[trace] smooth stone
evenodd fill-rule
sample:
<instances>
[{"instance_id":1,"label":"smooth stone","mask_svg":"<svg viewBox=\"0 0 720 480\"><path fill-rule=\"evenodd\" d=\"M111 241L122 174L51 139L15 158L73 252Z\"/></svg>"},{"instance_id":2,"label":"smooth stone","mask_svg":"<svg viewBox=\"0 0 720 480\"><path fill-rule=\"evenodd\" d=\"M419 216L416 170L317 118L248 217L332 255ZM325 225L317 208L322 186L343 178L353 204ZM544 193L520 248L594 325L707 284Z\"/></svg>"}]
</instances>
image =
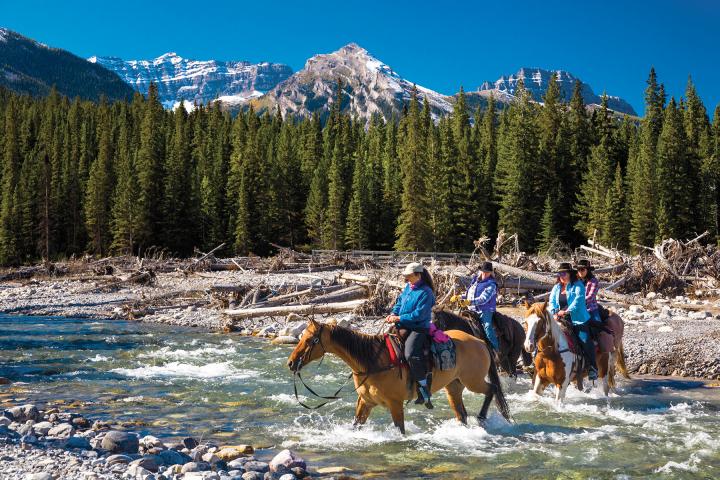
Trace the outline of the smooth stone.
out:
<instances>
[{"instance_id":1,"label":"smooth stone","mask_svg":"<svg viewBox=\"0 0 720 480\"><path fill-rule=\"evenodd\" d=\"M72 449L74 448L87 450L91 449L90 441L86 437L72 436L66 441L65 446L67 448Z\"/></svg>"},{"instance_id":2,"label":"smooth stone","mask_svg":"<svg viewBox=\"0 0 720 480\"><path fill-rule=\"evenodd\" d=\"M269 471L276 472L283 467L288 470L296 467L300 467L306 470L307 466L306 461L294 453L286 449L277 454L271 461L269 464Z\"/></svg>"},{"instance_id":3,"label":"smooth stone","mask_svg":"<svg viewBox=\"0 0 720 480\"><path fill-rule=\"evenodd\" d=\"M107 432L103 438L101 444L102 448L112 453L128 453L132 454L138 452L139 444L138 438L135 434L114 430Z\"/></svg>"},{"instance_id":4,"label":"smooth stone","mask_svg":"<svg viewBox=\"0 0 720 480\"><path fill-rule=\"evenodd\" d=\"M251 472L249 471L264 473L269 471L269 464L265 462L255 461L245 462L244 467L247 472Z\"/></svg>"},{"instance_id":5,"label":"smooth stone","mask_svg":"<svg viewBox=\"0 0 720 480\"><path fill-rule=\"evenodd\" d=\"M264 476L262 473L255 471L249 471L245 473L240 477L244 480L263 480Z\"/></svg>"},{"instance_id":6,"label":"smooth stone","mask_svg":"<svg viewBox=\"0 0 720 480\"><path fill-rule=\"evenodd\" d=\"M106 465L123 464L129 464L133 459L129 456L121 454L114 454L116 455L111 455L106 458Z\"/></svg>"},{"instance_id":7,"label":"smooth stone","mask_svg":"<svg viewBox=\"0 0 720 480\"><path fill-rule=\"evenodd\" d=\"M163 442L156 437L151 435L147 435L139 440L140 445L141 445L147 449L154 448L164 448Z\"/></svg>"},{"instance_id":8,"label":"smooth stone","mask_svg":"<svg viewBox=\"0 0 720 480\"><path fill-rule=\"evenodd\" d=\"M183 465L188 462L191 461L190 457L177 451L173 450L165 450L158 453L157 456L161 461L163 465Z\"/></svg>"},{"instance_id":9,"label":"smooth stone","mask_svg":"<svg viewBox=\"0 0 720 480\"><path fill-rule=\"evenodd\" d=\"M199 445L198 441L191 437L187 437L182 440L182 444L183 444L185 448L187 448L191 450L195 448Z\"/></svg>"},{"instance_id":10,"label":"smooth stone","mask_svg":"<svg viewBox=\"0 0 720 480\"><path fill-rule=\"evenodd\" d=\"M137 465L130 465L126 471L125 475L133 478L137 478L144 479L147 475L151 475L151 472L141 466Z\"/></svg>"},{"instance_id":11,"label":"smooth stone","mask_svg":"<svg viewBox=\"0 0 720 480\"><path fill-rule=\"evenodd\" d=\"M36 405L29 404L25 405L13 407L5 411L5 412L10 414L10 418L17 422L24 422L28 420L32 420L37 421L41 420L41 416L38 410L35 406Z\"/></svg>"},{"instance_id":12,"label":"smooth stone","mask_svg":"<svg viewBox=\"0 0 720 480\"><path fill-rule=\"evenodd\" d=\"M62 423L52 428L48 432L48 436L59 437L69 437L74 432L74 428L71 424L67 423Z\"/></svg>"},{"instance_id":13,"label":"smooth stone","mask_svg":"<svg viewBox=\"0 0 720 480\"><path fill-rule=\"evenodd\" d=\"M215 472L211 472L206 471L202 472L189 472L184 475L183 480L220 480L220 476Z\"/></svg>"},{"instance_id":14,"label":"smooth stone","mask_svg":"<svg viewBox=\"0 0 720 480\"><path fill-rule=\"evenodd\" d=\"M39 472L37 473L30 473L25 475L24 479L27 480L53 480L54 478L52 474L48 472Z\"/></svg>"},{"instance_id":15,"label":"smooth stone","mask_svg":"<svg viewBox=\"0 0 720 480\"><path fill-rule=\"evenodd\" d=\"M211 470L211 464L204 462L189 462L184 464L181 470L182 473L207 471Z\"/></svg>"},{"instance_id":16,"label":"smooth stone","mask_svg":"<svg viewBox=\"0 0 720 480\"><path fill-rule=\"evenodd\" d=\"M290 473L286 474L285 474L280 477L279 480L297 480L297 478L294 474Z\"/></svg>"},{"instance_id":17,"label":"smooth stone","mask_svg":"<svg viewBox=\"0 0 720 480\"><path fill-rule=\"evenodd\" d=\"M47 435L49 431L53 428L53 424L52 423L47 421L42 421L44 422L40 422L33 425L33 429L36 434L39 435L43 436Z\"/></svg>"},{"instance_id":18,"label":"smooth stone","mask_svg":"<svg viewBox=\"0 0 720 480\"><path fill-rule=\"evenodd\" d=\"M213 465L220 461L220 457L219 459L213 452L208 452L202 456L202 460L212 465Z\"/></svg>"},{"instance_id":19,"label":"smooth stone","mask_svg":"<svg viewBox=\"0 0 720 480\"><path fill-rule=\"evenodd\" d=\"M222 460L227 461L231 461L245 455L249 455L254 453L253 447L249 445L238 445L234 446L230 446L222 447L219 451L215 452L215 455Z\"/></svg>"},{"instance_id":20,"label":"smooth stone","mask_svg":"<svg viewBox=\"0 0 720 480\"><path fill-rule=\"evenodd\" d=\"M132 461L129 465L137 465L151 472L157 472L162 462L157 456L153 455L146 455L139 459Z\"/></svg>"}]
</instances>

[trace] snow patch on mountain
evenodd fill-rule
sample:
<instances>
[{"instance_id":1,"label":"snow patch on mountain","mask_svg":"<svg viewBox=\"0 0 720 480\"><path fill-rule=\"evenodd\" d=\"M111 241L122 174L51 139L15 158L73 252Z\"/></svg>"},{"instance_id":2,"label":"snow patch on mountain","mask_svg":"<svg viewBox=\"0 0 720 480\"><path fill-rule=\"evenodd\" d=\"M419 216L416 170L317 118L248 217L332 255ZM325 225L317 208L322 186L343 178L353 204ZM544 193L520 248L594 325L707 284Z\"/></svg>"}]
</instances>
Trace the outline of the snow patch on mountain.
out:
<instances>
[{"instance_id":1,"label":"snow patch on mountain","mask_svg":"<svg viewBox=\"0 0 720 480\"><path fill-rule=\"evenodd\" d=\"M292 74L292 70L286 65L264 62L255 64L243 61L223 61L211 60L201 61L183 58L174 52L168 52L154 59L148 60L124 60L117 57L107 57L91 56L88 61L99 64L116 73L127 83L140 93L147 94L150 84L156 83L161 103L167 108L176 108L181 100L194 104L206 104L219 98L225 98L233 104L243 103L269 90Z\"/></svg>"}]
</instances>

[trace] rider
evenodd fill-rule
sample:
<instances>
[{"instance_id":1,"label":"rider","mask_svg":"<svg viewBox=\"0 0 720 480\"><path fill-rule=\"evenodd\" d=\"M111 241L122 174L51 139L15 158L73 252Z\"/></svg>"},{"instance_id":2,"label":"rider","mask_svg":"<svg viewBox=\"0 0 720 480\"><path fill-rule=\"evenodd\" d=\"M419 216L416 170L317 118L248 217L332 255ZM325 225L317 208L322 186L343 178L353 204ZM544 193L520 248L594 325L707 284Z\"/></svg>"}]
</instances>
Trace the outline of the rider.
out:
<instances>
[{"instance_id":1,"label":"rider","mask_svg":"<svg viewBox=\"0 0 720 480\"><path fill-rule=\"evenodd\" d=\"M405 329L410 331L405 343L404 352L413 378L417 381L419 394L416 404L424 403L427 408L432 408L430 383L432 373L428 371L428 363L424 351L427 344L431 322L432 308L435 303L434 286L432 278L427 270L419 263L414 262L407 265L402 272L405 278L406 284L390 314L386 318L385 322L393 324L400 329Z\"/></svg>"},{"instance_id":2,"label":"rider","mask_svg":"<svg viewBox=\"0 0 720 480\"><path fill-rule=\"evenodd\" d=\"M480 266L479 275L474 275L472 279L471 284L463 296L463 298L469 301L468 309L476 315L482 325L488 340L492 346L495 353L499 352L499 341L493 323L493 316L496 310L497 296L497 284L493 275L493 267L491 262L486 261Z\"/></svg>"},{"instance_id":3,"label":"rider","mask_svg":"<svg viewBox=\"0 0 720 480\"><path fill-rule=\"evenodd\" d=\"M598 374L595 357L595 348L590 337L589 321L590 317L585 304L585 287L582 281L578 279L577 273L572 267L570 263L562 262L557 272L558 280L550 293L549 304L550 311L556 320L570 315L572 327L575 334L580 341L585 358L588 364L588 378L596 381Z\"/></svg>"},{"instance_id":4,"label":"rider","mask_svg":"<svg viewBox=\"0 0 720 480\"><path fill-rule=\"evenodd\" d=\"M579 261L575 268L578 273L578 277L584 282L586 291L585 294L585 300L588 312L592 321L599 323L602 322L598 303L597 302L597 295L599 284L599 282L592 272L594 269L589 260L585 259Z\"/></svg>"}]
</instances>

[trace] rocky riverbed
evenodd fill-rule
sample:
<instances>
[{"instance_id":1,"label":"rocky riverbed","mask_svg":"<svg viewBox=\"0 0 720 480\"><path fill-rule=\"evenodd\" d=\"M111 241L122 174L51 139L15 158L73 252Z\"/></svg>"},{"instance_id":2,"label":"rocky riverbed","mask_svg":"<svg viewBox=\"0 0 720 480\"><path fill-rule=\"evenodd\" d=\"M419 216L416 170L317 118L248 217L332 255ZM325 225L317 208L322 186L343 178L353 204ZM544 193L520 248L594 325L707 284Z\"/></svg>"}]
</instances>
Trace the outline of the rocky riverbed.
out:
<instances>
[{"instance_id":1,"label":"rocky riverbed","mask_svg":"<svg viewBox=\"0 0 720 480\"><path fill-rule=\"evenodd\" d=\"M169 480L291 480L307 478L352 478L341 474L343 467L309 468L305 460L289 450L274 452L263 451L263 457L256 456L252 445L221 445L188 437L169 442L150 435L141 436L133 432L120 430L111 422L93 421L78 414L51 409L41 410L30 404L15 406L4 410L0 416L0 480L102 480L106 479Z\"/></svg>"},{"instance_id":2,"label":"rocky riverbed","mask_svg":"<svg viewBox=\"0 0 720 480\"><path fill-rule=\"evenodd\" d=\"M142 321L197 327L210 331L220 331L225 321L222 312L222 305L196 306L198 298L209 297L213 287L225 285L266 285L273 289L294 285L306 285L310 282L334 283L340 275L339 270L303 274L289 273L257 274L250 272L217 272L187 275L180 272L159 273L153 285L124 285L107 292L97 288L93 281L72 278L0 283L0 312L19 315L48 315L95 318L126 318L128 305L157 298L154 309L138 319ZM681 376L720 379L720 302L715 295L703 297L706 292L695 292L697 298L680 297L666 298L650 293L658 309L647 309L638 305L611 305L625 320L626 325L624 346L630 373ZM278 343L294 343L305 327L304 318L292 315L286 318L258 318L239 321L236 326L242 334L266 336ZM377 332L381 326L377 318L360 317L350 314L332 315L335 321L368 332ZM504 307L504 311L519 319L522 315L521 309Z\"/></svg>"}]
</instances>

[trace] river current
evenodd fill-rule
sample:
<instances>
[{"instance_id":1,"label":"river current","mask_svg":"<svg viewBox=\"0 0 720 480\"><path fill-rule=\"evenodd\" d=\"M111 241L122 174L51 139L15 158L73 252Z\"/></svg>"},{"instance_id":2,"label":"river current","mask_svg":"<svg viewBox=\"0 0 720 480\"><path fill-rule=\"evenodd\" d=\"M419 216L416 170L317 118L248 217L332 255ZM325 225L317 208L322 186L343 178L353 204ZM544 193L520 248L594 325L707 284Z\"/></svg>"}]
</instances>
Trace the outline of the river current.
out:
<instances>
[{"instance_id":1,"label":"river current","mask_svg":"<svg viewBox=\"0 0 720 480\"><path fill-rule=\"evenodd\" d=\"M442 393L435 396L435 411L409 406L406 415L408 434L402 437L392 426L388 413L376 408L365 428L352 429L355 396L350 388L344 398L314 412L299 407L293 395L292 376L285 365L290 347L270 345L266 340L200 332L192 329L130 322L65 318L0 316L0 375L14 380L12 385L0 387L0 404L30 403L81 412L93 418L125 421L132 430L171 439L189 435L225 444L249 443L257 447L290 448L307 458L311 466L338 465L375 478L720 478L720 388L693 380L646 378L620 381L619 393L604 399L598 388L585 394L570 387L565 405L555 405L551 388L538 400L529 391L529 379L502 379L515 422L509 425L492 406L490 419L483 428L472 418L467 428L456 422ZM303 371L307 381L318 391L329 395L344 381L349 369L330 355L320 366L313 364ZM476 415L483 396L465 393L467 410Z\"/></svg>"}]
</instances>

